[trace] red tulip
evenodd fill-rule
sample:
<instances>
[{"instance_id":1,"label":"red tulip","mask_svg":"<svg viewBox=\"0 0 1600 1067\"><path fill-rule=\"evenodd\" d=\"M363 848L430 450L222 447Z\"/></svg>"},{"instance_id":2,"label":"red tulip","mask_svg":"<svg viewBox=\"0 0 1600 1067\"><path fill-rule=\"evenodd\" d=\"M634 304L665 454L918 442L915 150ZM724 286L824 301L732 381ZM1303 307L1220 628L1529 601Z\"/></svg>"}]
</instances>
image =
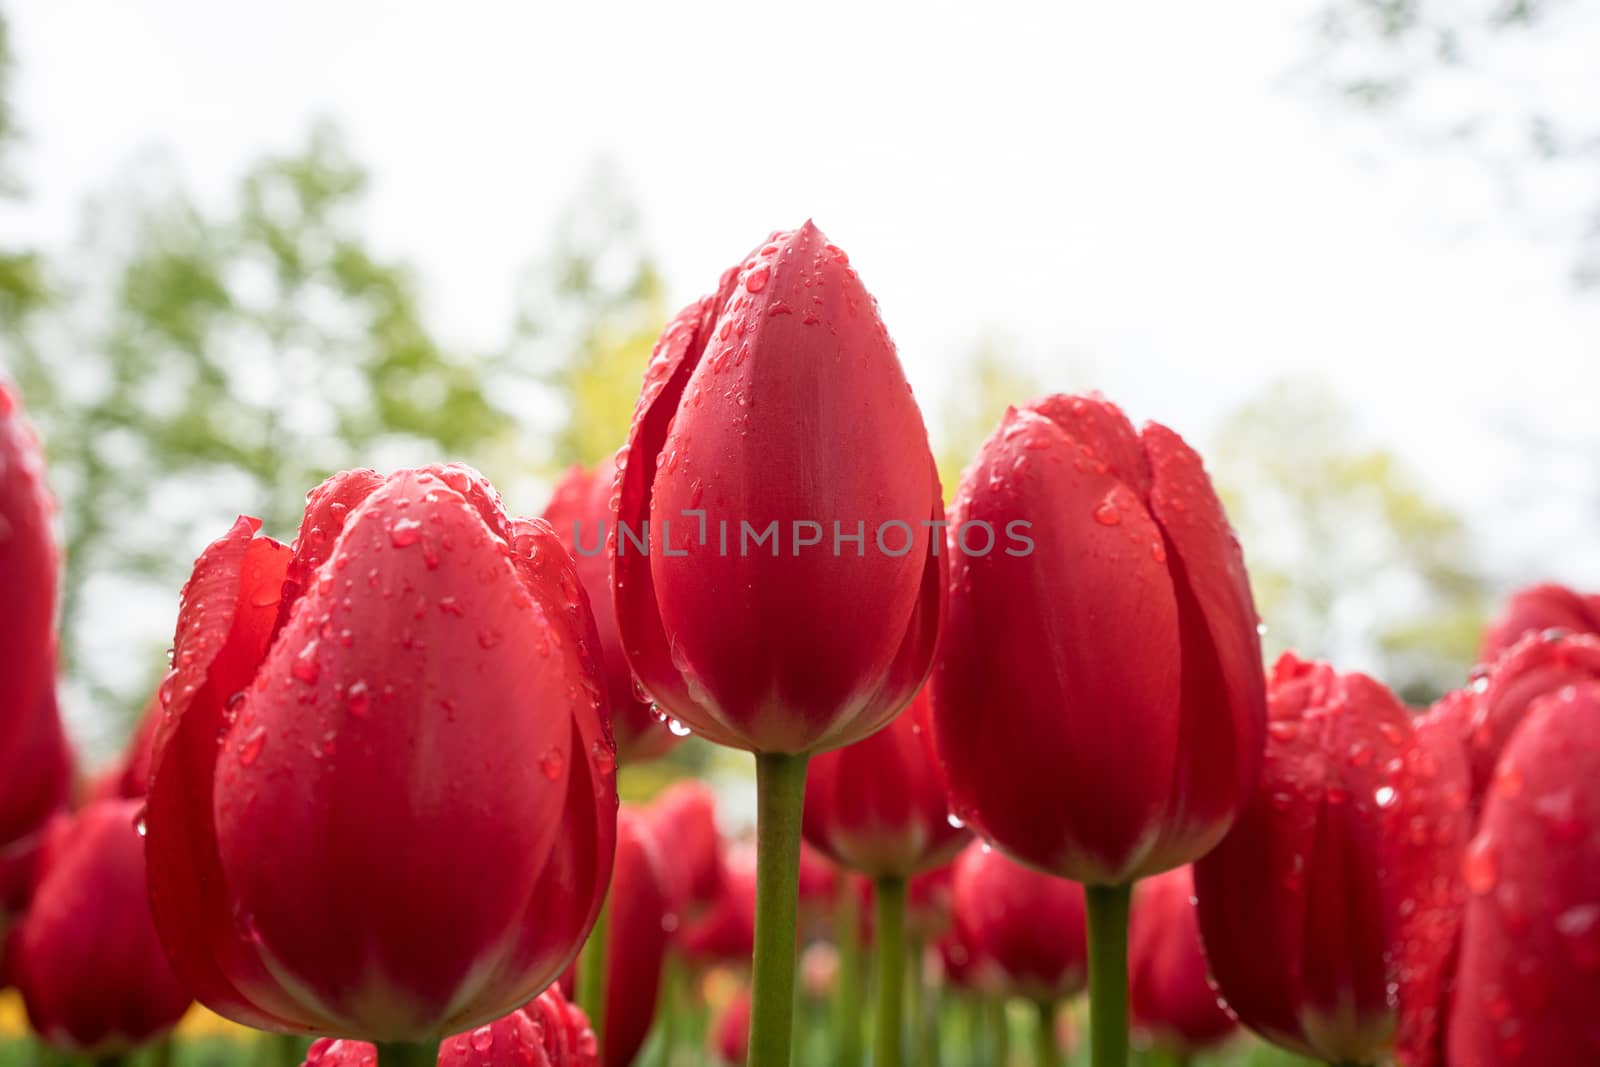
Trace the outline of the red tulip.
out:
<instances>
[{"instance_id":1,"label":"red tulip","mask_svg":"<svg viewBox=\"0 0 1600 1067\"><path fill-rule=\"evenodd\" d=\"M191 1000L171 971L151 918L145 876L144 843L135 827L141 803L132 799L97 802L52 824L40 858L34 898L13 944L16 957L9 965L24 1002L31 1026L52 1046L96 1057L115 1057L159 1036L178 1022Z\"/></svg>"},{"instance_id":2,"label":"red tulip","mask_svg":"<svg viewBox=\"0 0 1600 1067\"><path fill-rule=\"evenodd\" d=\"M753 950L755 917L756 869L754 852L745 846L728 850L723 863L716 900L702 916L683 927L679 939L679 947L689 963L700 966L727 964L742 966L748 964Z\"/></svg>"},{"instance_id":3,"label":"red tulip","mask_svg":"<svg viewBox=\"0 0 1600 1067\"><path fill-rule=\"evenodd\" d=\"M698 780L686 779L670 784L641 812L660 848L666 867L675 912L680 922L696 917L716 901L721 891L724 865L722 841L716 823L716 800L710 789Z\"/></svg>"},{"instance_id":4,"label":"red tulip","mask_svg":"<svg viewBox=\"0 0 1600 1067\"><path fill-rule=\"evenodd\" d=\"M603 1062L610 1067L624 1067L632 1062L648 1036L655 1014L668 938L665 922L672 909L665 864L645 820L634 810L623 807L618 816L616 857L608 905L606 952Z\"/></svg>"},{"instance_id":5,"label":"red tulip","mask_svg":"<svg viewBox=\"0 0 1600 1067\"><path fill-rule=\"evenodd\" d=\"M552 986L528 1004L499 1019L446 1039L441 1045L437 1060L438 1067L599 1067L597 1041L581 1009L565 1000L559 988ZM302 1067L378 1067L376 1049L369 1042L323 1038L312 1043Z\"/></svg>"},{"instance_id":6,"label":"red tulip","mask_svg":"<svg viewBox=\"0 0 1600 1067\"><path fill-rule=\"evenodd\" d=\"M24 719L23 730L10 749L0 754L0 797L0 933L9 917L25 908L35 881L35 870L46 827L54 815L66 811L72 799L74 767L73 754L58 713L54 688L44 691L39 707Z\"/></svg>"},{"instance_id":7,"label":"red tulip","mask_svg":"<svg viewBox=\"0 0 1600 1067\"><path fill-rule=\"evenodd\" d=\"M941 493L925 429L875 304L841 253L809 222L792 232L774 234L739 266L725 273L717 293L681 311L663 334L650 364L622 462L613 571L618 622L629 661L644 688L663 709L715 743L767 753L809 753L849 744L881 728L911 699L929 672L943 609L944 558L933 530L942 519ZM648 553L628 541L628 530L641 537L649 522Z\"/></svg>"},{"instance_id":8,"label":"red tulip","mask_svg":"<svg viewBox=\"0 0 1600 1067\"><path fill-rule=\"evenodd\" d=\"M1193 899L1192 871L1185 866L1140 882L1135 889L1129 936L1130 1007L1135 1029L1142 1032L1148 1043L1187 1055L1219 1042L1234 1031L1236 1025L1219 1004L1217 994L1210 988Z\"/></svg>"},{"instance_id":9,"label":"red tulip","mask_svg":"<svg viewBox=\"0 0 1600 1067\"><path fill-rule=\"evenodd\" d=\"M148 803L148 856L155 921L181 980L210 1008L247 1025L400 1042L426 1041L504 1015L556 979L580 946L604 898L615 844L614 754L605 727L595 631L572 562L544 521L507 519L491 486L468 468L449 466L378 475L368 470L339 474L313 492L294 547L255 535L258 523L244 518L203 553L183 594L166 715L157 733Z\"/></svg>"},{"instance_id":10,"label":"red tulip","mask_svg":"<svg viewBox=\"0 0 1600 1067\"><path fill-rule=\"evenodd\" d=\"M1502 750L1525 717L1531 704L1541 696L1572 685L1600 679L1600 635L1562 635L1552 630L1528 634L1501 655L1493 665L1480 672L1469 689L1438 703L1427 718L1441 720L1441 727L1454 733L1465 746L1471 766L1471 789L1474 812L1486 795Z\"/></svg>"},{"instance_id":11,"label":"red tulip","mask_svg":"<svg viewBox=\"0 0 1600 1067\"><path fill-rule=\"evenodd\" d=\"M619 763L626 764L650 761L664 755L679 741L637 686L620 644L610 586L610 555L604 542L611 527L611 499L615 478L614 461L605 459L591 472L574 465L558 485L543 514L573 557L594 613L601 644L611 708L611 721Z\"/></svg>"},{"instance_id":12,"label":"red tulip","mask_svg":"<svg viewBox=\"0 0 1600 1067\"><path fill-rule=\"evenodd\" d=\"M803 918L811 919L831 916L837 900L839 871L829 859L802 841L799 862L798 895L799 910Z\"/></svg>"},{"instance_id":13,"label":"red tulip","mask_svg":"<svg viewBox=\"0 0 1600 1067\"><path fill-rule=\"evenodd\" d=\"M1334 1062L1372 1063L1394 1046L1401 1064L1426 1064L1440 1024L1437 1005L1463 898L1454 876L1469 830L1467 771L1460 754L1417 731L1406 708L1384 686L1361 674L1338 675L1328 664L1303 662L1287 654L1275 665L1270 686L1270 725L1265 767L1249 805L1223 843L1193 866L1200 926L1212 973L1223 996L1244 1025L1283 1047Z\"/></svg>"},{"instance_id":14,"label":"red tulip","mask_svg":"<svg viewBox=\"0 0 1600 1067\"><path fill-rule=\"evenodd\" d=\"M36 437L24 417L15 391L0 379L0 589L5 593L4 610L0 612L0 653L5 664L4 685L0 687L0 768L4 766L35 725L40 708L53 694L55 667L54 628L59 560L50 524L56 508L44 479L44 460Z\"/></svg>"},{"instance_id":15,"label":"red tulip","mask_svg":"<svg viewBox=\"0 0 1600 1067\"><path fill-rule=\"evenodd\" d=\"M815 757L810 764L805 800L803 830L806 840L838 864L872 877L907 877L949 862L971 835L951 822L948 804L927 737L928 703L925 688L903 715L879 732L850 746Z\"/></svg>"},{"instance_id":16,"label":"red tulip","mask_svg":"<svg viewBox=\"0 0 1600 1067\"><path fill-rule=\"evenodd\" d=\"M1247 796L1259 765L1265 719L1257 620L1240 551L1199 458L1174 432L1152 422L1138 435L1120 410L1100 397L1051 396L1009 413L966 472L953 509L950 613L933 687L934 734L956 813L999 847L1036 867L1092 884L1117 885L1191 861L1209 851L1229 827Z\"/></svg>"},{"instance_id":17,"label":"red tulip","mask_svg":"<svg viewBox=\"0 0 1600 1067\"><path fill-rule=\"evenodd\" d=\"M1053 1002L1081 992L1086 980L1085 896L1080 884L1023 867L988 846L974 842L956 859L952 881L954 920L959 941L967 947L979 975L978 984L984 989L1041 1002Z\"/></svg>"},{"instance_id":18,"label":"red tulip","mask_svg":"<svg viewBox=\"0 0 1600 1067\"><path fill-rule=\"evenodd\" d=\"M1513 594L1500 613L1485 630L1479 657L1480 663L1491 664L1505 651L1530 634L1556 630L1574 633L1600 635L1600 594L1583 595L1565 586L1553 583L1541 583L1524 588Z\"/></svg>"},{"instance_id":19,"label":"red tulip","mask_svg":"<svg viewBox=\"0 0 1600 1067\"><path fill-rule=\"evenodd\" d=\"M709 1035L709 1042L712 1053L718 1063L729 1065L741 1065L746 1062L748 1046L751 1008L751 991L742 987L720 1011L713 1022Z\"/></svg>"},{"instance_id":20,"label":"red tulip","mask_svg":"<svg viewBox=\"0 0 1600 1067\"><path fill-rule=\"evenodd\" d=\"M163 712L158 694L152 694L142 714L125 751L119 759L99 775L90 786L90 799L143 798L147 793L154 740Z\"/></svg>"},{"instance_id":21,"label":"red tulip","mask_svg":"<svg viewBox=\"0 0 1600 1067\"><path fill-rule=\"evenodd\" d=\"M1600 1025L1594 1012L1600 1001L1600 749L1600 682L1588 680L1536 698L1505 749L1475 837L1466 852L1460 873L1469 890L1449 1035L1449 1064L1453 1067L1504 1067L1600 1063Z\"/></svg>"},{"instance_id":22,"label":"red tulip","mask_svg":"<svg viewBox=\"0 0 1600 1067\"><path fill-rule=\"evenodd\" d=\"M71 789L72 760L56 708L54 620L59 559L50 523L56 507L44 480L44 463L38 441L23 415L16 394L8 384L0 380L0 590L4 590L4 606L0 613L0 662L5 663L0 691L0 830L0 924L26 901L40 834L50 816L64 807Z\"/></svg>"}]
</instances>

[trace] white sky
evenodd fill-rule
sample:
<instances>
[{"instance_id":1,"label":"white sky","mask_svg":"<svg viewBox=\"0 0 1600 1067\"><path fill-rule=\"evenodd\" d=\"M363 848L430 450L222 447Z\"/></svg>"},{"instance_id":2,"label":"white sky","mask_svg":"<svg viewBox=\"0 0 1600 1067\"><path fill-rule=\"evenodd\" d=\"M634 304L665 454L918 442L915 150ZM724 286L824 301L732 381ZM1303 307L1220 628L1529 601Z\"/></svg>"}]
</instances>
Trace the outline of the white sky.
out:
<instances>
[{"instance_id":1,"label":"white sky","mask_svg":"<svg viewBox=\"0 0 1600 1067\"><path fill-rule=\"evenodd\" d=\"M335 118L376 177L369 221L381 247L422 265L432 314L454 340L493 345L509 325L514 282L598 158L609 159L634 193L676 301L696 296L767 231L813 217L850 255L877 296L925 408L942 401L942 367L994 332L1049 383L1063 360L1095 367L1103 389L1139 417L1156 417L1203 443L1222 414L1279 376L1318 376L1356 405L1373 440L1394 445L1475 523L1493 565L1507 578L1539 570L1600 587L1594 414L1600 390L1600 295L1575 296L1565 284L1582 200L1518 202L1455 155L1425 149L1286 81L1311 50L1311 0L1237 0L1233 3L774 5L557 4L282 1L264 7L190 0L12 0L17 106L30 138L17 163L32 192L22 236L59 248L77 231L83 197L112 184L142 150L164 146L196 192L218 199L262 152L297 147L313 117ZM1600 21L1591 18L1524 60L1540 94L1577 107L1600 99ZM1500 437L1507 424L1538 431L1551 453L1508 452Z\"/></svg>"}]
</instances>

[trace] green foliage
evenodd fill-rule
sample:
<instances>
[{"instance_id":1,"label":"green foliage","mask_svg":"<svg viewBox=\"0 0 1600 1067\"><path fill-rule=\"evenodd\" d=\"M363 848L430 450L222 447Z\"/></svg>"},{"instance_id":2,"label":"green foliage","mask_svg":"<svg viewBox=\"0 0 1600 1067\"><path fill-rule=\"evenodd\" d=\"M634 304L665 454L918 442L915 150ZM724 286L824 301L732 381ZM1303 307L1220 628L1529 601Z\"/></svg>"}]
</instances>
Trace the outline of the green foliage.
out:
<instances>
[{"instance_id":1,"label":"green foliage","mask_svg":"<svg viewBox=\"0 0 1600 1067\"><path fill-rule=\"evenodd\" d=\"M424 324L409 269L374 253L355 222L368 179L331 127L318 126L298 153L266 159L245 176L233 206L207 212L177 187L119 198L98 216L85 261L96 264L59 309L58 321L17 354L15 372L50 453L53 480L61 497L68 561L63 621L65 665L99 695L137 704L137 692L109 693L81 654L95 627L85 616L84 590L98 576L141 579L175 592L196 549L221 531L236 511L260 516L277 536L292 535L306 491L338 468L465 456L512 431L512 417L489 400L478 358L446 348ZM160 665L153 656L145 685Z\"/></svg>"},{"instance_id":2,"label":"green foliage","mask_svg":"<svg viewBox=\"0 0 1600 1067\"><path fill-rule=\"evenodd\" d=\"M1351 657L1378 658L1384 679L1414 701L1423 701L1460 682L1471 663L1483 619L1485 591L1462 520L1426 494L1388 450L1362 448L1352 442L1346 413L1313 385L1280 383L1230 417L1219 435L1211 464L1245 548L1260 613L1268 624L1266 643L1272 656L1286 648L1347 663Z\"/></svg>"},{"instance_id":3,"label":"green foliage","mask_svg":"<svg viewBox=\"0 0 1600 1067\"><path fill-rule=\"evenodd\" d=\"M526 279L519 299L518 318L509 357L511 365L533 377L557 415L535 459L543 470L551 474L577 462L588 466L614 454L625 441L646 362L668 314L663 281L643 242L637 212L628 196L602 167L590 178L585 196L571 207L558 226L549 255Z\"/></svg>"}]
</instances>

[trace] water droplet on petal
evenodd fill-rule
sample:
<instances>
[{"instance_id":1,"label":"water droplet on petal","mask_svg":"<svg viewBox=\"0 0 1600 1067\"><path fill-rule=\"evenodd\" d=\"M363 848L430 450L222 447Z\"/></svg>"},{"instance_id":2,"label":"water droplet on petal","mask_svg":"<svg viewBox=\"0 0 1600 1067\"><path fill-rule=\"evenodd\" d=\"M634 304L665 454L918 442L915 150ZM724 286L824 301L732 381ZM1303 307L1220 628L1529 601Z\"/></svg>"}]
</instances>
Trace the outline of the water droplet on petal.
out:
<instances>
[{"instance_id":1,"label":"water droplet on petal","mask_svg":"<svg viewBox=\"0 0 1600 1067\"><path fill-rule=\"evenodd\" d=\"M540 762L541 771L547 779L554 781L560 778L565 768L565 757L559 749L552 748L545 753Z\"/></svg>"},{"instance_id":2,"label":"water droplet on petal","mask_svg":"<svg viewBox=\"0 0 1600 1067\"><path fill-rule=\"evenodd\" d=\"M422 525L419 520L411 518L405 518L394 521L390 531L390 538L393 545L399 549L413 545L420 539Z\"/></svg>"},{"instance_id":3,"label":"water droplet on petal","mask_svg":"<svg viewBox=\"0 0 1600 1067\"><path fill-rule=\"evenodd\" d=\"M1488 893L1496 887L1499 877L1497 848L1489 833L1482 833L1473 839L1464 853L1462 871L1464 880L1469 890L1480 895Z\"/></svg>"},{"instance_id":4,"label":"water droplet on petal","mask_svg":"<svg viewBox=\"0 0 1600 1067\"><path fill-rule=\"evenodd\" d=\"M479 1053L487 1053L492 1049L494 1042L494 1035L491 1025L485 1024L473 1030L470 1035L469 1042L472 1048Z\"/></svg>"},{"instance_id":5,"label":"water droplet on petal","mask_svg":"<svg viewBox=\"0 0 1600 1067\"><path fill-rule=\"evenodd\" d=\"M264 746L266 739L266 730L264 726L258 725L243 737L238 756L239 763L243 766L250 766L257 760Z\"/></svg>"}]
</instances>

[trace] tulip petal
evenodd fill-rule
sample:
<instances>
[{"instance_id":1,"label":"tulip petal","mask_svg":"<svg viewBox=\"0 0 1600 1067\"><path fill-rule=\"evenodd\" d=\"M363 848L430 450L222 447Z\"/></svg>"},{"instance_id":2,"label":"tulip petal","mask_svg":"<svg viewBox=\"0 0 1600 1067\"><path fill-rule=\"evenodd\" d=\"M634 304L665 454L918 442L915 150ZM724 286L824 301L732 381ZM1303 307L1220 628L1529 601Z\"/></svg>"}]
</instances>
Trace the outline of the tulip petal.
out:
<instances>
[{"instance_id":1,"label":"tulip petal","mask_svg":"<svg viewBox=\"0 0 1600 1067\"><path fill-rule=\"evenodd\" d=\"M1150 508L1163 533L1177 599L1182 653L1182 723L1177 735L1178 753L1162 838L1138 873L1147 874L1192 861L1209 850L1224 833L1259 771L1266 719L1257 618L1241 551L1198 455L1173 431L1151 422L1141 435L1152 473Z\"/></svg>"},{"instance_id":2,"label":"tulip petal","mask_svg":"<svg viewBox=\"0 0 1600 1067\"><path fill-rule=\"evenodd\" d=\"M230 719L229 702L248 685L270 641L290 552L286 545L255 535L260 522L244 518L202 553L183 592L175 641L175 668L167 684L170 696L154 742L151 785L146 808L146 852L152 912L179 979L202 1003L232 1020L263 1029L296 1031L307 1012L268 974L257 952L240 934L231 907L212 817L219 740Z\"/></svg>"},{"instance_id":3,"label":"tulip petal","mask_svg":"<svg viewBox=\"0 0 1600 1067\"><path fill-rule=\"evenodd\" d=\"M957 548L952 559L950 612L932 691L938 742L956 813L1017 858L1056 874L1085 881L1118 883L1135 874L1154 841L1178 756L1179 694L1179 615L1160 531L1136 494L1108 470L1088 461L1056 422L1024 410L1010 413L966 474L957 507L962 524L986 523L999 532L1017 517L1031 521L1032 551L1016 554L998 547L983 556Z\"/></svg>"},{"instance_id":4,"label":"tulip petal","mask_svg":"<svg viewBox=\"0 0 1600 1067\"><path fill-rule=\"evenodd\" d=\"M589 619L581 601L556 608L531 596L503 534L486 526L482 511L497 506L466 473L441 469L397 473L368 495L348 518L330 554L293 608L226 733L217 773L230 786L213 799L219 852L229 886L249 907L236 918L279 979L349 1031L387 1040L414 1040L444 1031L456 1004L491 1019L515 1007L523 989L476 997L527 907L527 894L564 831L567 783L580 783L589 812L595 807L587 749L577 750L569 705L581 679L599 688L586 657L595 638L570 626L571 618ZM463 821L461 793L469 788L480 816ZM567 559L546 526L545 551Z\"/></svg>"}]
</instances>

